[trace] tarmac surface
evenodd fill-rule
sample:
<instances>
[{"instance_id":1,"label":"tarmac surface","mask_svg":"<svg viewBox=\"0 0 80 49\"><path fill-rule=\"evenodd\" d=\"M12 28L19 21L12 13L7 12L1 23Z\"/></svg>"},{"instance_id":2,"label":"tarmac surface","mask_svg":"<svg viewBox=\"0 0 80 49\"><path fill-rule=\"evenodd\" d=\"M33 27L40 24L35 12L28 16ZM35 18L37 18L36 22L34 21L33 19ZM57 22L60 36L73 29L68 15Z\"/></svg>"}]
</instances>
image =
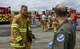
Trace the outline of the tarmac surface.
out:
<instances>
[{"instance_id":1,"label":"tarmac surface","mask_svg":"<svg viewBox=\"0 0 80 49\"><path fill-rule=\"evenodd\" d=\"M48 43L52 41L54 33L53 34L53 30L48 30L47 32L43 32L41 31L41 27L38 25L32 25L33 28L32 29L33 35L34 33L37 39L34 40L33 38L32 46L31 44L32 49L50 49L48 47ZM0 49L12 49L9 43L10 43L10 31L11 27L10 29L10 24L4 24L2 25L1 23L0 28ZM76 31L76 44L75 49L80 49L80 31Z\"/></svg>"}]
</instances>

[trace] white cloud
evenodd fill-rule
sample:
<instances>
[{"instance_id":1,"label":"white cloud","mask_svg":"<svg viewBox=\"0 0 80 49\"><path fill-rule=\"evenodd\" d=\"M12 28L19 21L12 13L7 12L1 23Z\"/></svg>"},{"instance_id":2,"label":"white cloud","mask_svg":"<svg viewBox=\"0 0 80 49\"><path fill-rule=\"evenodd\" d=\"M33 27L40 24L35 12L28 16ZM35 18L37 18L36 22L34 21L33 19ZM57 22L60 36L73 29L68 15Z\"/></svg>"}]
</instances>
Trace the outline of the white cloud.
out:
<instances>
[{"instance_id":1,"label":"white cloud","mask_svg":"<svg viewBox=\"0 0 80 49\"><path fill-rule=\"evenodd\" d=\"M69 7L73 7L77 9L78 9L79 12L80 4L80 0L0 0L0 6L11 6L12 10L16 10L15 11L20 9L20 6L23 5L27 5L29 8L29 10L38 10L38 11L42 10L51 9L52 7L56 7L54 6L60 3L64 3L64 4Z\"/></svg>"}]
</instances>

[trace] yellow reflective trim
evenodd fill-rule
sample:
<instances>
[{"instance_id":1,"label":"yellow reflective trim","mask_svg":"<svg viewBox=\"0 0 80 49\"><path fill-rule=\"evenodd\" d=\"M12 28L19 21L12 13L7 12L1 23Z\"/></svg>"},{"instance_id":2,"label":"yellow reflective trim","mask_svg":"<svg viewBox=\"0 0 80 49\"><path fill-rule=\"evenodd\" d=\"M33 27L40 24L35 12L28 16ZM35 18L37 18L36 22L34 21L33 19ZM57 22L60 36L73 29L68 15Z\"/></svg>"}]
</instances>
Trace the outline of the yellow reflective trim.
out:
<instances>
[{"instance_id":1,"label":"yellow reflective trim","mask_svg":"<svg viewBox=\"0 0 80 49\"><path fill-rule=\"evenodd\" d=\"M11 47L20 48L25 47L25 44L23 44L23 46L18 44L10 43Z\"/></svg>"},{"instance_id":2,"label":"yellow reflective trim","mask_svg":"<svg viewBox=\"0 0 80 49\"><path fill-rule=\"evenodd\" d=\"M7 15L6 13L5 15Z\"/></svg>"},{"instance_id":3,"label":"yellow reflective trim","mask_svg":"<svg viewBox=\"0 0 80 49\"><path fill-rule=\"evenodd\" d=\"M30 31L31 31L31 27L28 27Z\"/></svg>"},{"instance_id":4,"label":"yellow reflective trim","mask_svg":"<svg viewBox=\"0 0 80 49\"><path fill-rule=\"evenodd\" d=\"M20 38L16 40L18 42L23 39L21 38Z\"/></svg>"},{"instance_id":5,"label":"yellow reflective trim","mask_svg":"<svg viewBox=\"0 0 80 49\"><path fill-rule=\"evenodd\" d=\"M1 14L0 14L1 17L3 15Z\"/></svg>"},{"instance_id":6,"label":"yellow reflective trim","mask_svg":"<svg viewBox=\"0 0 80 49\"><path fill-rule=\"evenodd\" d=\"M17 24L12 24L12 26L15 26L19 27L19 25Z\"/></svg>"},{"instance_id":7,"label":"yellow reflective trim","mask_svg":"<svg viewBox=\"0 0 80 49\"><path fill-rule=\"evenodd\" d=\"M10 16L11 16L11 14L7 14Z\"/></svg>"},{"instance_id":8,"label":"yellow reflective trim","mask_svg":"<svg viewBox=\"0 0 80 49\"><path fill-rule=\"evenodd\" d=\"M28 30L25 28L20 28L20 32L26 32Z\"/></svg>"},{"instance_id":9,"label":"yellow reflective trim","mask_svg":"<svg viewBox=\"0 0 80 49\"><path fill-rule=\"evenodd\" d=\"M22 38L21 35L20 37L19 35L16 39L17 43L18 42L23 39Z\"/></svg>"},{"instance_id":10,"label":"yellow reflective trim","mask_svg":"<svg viewBox=\"0 0 80 49\"><path fill-rule=\"evenodd\" d=\"M55 26L54 28L54 32L57 32L57 28Z\"/></svg>"},{"instance_id":11,"label":"yellow reflective trim","mask_svg":"<svg viewBox=\"0 0 80 49\"><path fill-rule=\"evenodd\" d=\"M21 36L19 36L15 39L17 39L21 38Z\"/></svg>"},{"instance_id":12,"label":"yellow reflective trim","mask_svg":"<svg viewBox=\"0 0 80 49\"><path fill-rule=\"evenodd\" d=\"M5 14L2 15L5 16Z\"/></svg>"},{"instance_id":13,"label":"yellow reflective trim","mask_svg":"<svg viewBox=\"0 0 80 49\"><path fill-rule=\"evenodd\" d=\"M4 16L6 16L5 14Z\"/></svg>"},{"instance_id":14,"label":"yellow reflective trim","mask_svg":"<svg viewBox=\"0 0 80 49\"><path fill-rule=\"evenodd\" d=\"M11 27L19 28L19 25L17 24L12 24Z\"/></svg>"}]
</instances>

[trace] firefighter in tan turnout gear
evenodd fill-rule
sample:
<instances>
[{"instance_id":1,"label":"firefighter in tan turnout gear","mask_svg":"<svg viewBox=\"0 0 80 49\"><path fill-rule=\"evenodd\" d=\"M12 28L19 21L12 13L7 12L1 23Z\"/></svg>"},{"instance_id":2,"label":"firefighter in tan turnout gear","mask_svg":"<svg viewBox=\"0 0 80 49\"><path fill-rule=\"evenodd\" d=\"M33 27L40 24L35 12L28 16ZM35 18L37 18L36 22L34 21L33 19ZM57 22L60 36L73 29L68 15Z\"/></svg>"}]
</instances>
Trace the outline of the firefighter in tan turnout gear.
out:
<instances>
[{"instance_id":1,"label":"firefighter in tan turnout gear","mask_svg":"<svg viewBox=\"0 0 80 49\"><path fill-rule=\"evenodd\" d=\"M42 32L45 32L46 31L46 27L47 21L46 23L47 17L45 14L45 11L43 11L42 14L43 14L41 18L41 22Z\"/></svg>"},{"instance_id":2,"label":"firefighter in tan turnout gear","mask_svg":"<svg viewBox=\"0 0 80 49\"><path fill-rule=\"evenodd\" d=\"M52 24L53 20L52 17L53 19L51 11L48 16L48 29L51 29L52 28Z\"/></svg>"},{"instance_id":3,"label":"firefighter in tan turnout gear","mask_svg":"<svg viewBox=\"0 0 80 49\"><path fill-rule=\"evenodd\" d=\"M10 41L11 47L13 47L15 49L31 49L30 41L32 37L30 25L28 25L29 23L28 24L29 20L27 16L27 10L28 12L27 6L23 5L21 7L20 13L14 17L12 22L11 29L11 43Z\"/></svg>"}]
</instances>

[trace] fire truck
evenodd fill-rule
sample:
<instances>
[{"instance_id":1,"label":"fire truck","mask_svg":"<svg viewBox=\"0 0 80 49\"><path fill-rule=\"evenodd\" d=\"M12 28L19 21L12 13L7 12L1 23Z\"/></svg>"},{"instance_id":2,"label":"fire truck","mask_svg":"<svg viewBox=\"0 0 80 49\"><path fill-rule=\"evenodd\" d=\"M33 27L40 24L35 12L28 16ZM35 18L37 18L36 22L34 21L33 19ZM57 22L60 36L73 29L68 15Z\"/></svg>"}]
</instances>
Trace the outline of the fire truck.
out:
<instances>
[{"instance_id":1,"label":"fire truck","mask_svg":"<svg viewBox=\"0 0 80 49\"><path fill-rule=\"evenodd\" d=\"M0 22L10 22L11 14L11 7L10 6L8 7L0 7Z\"/></svg>"}]
</instances>

